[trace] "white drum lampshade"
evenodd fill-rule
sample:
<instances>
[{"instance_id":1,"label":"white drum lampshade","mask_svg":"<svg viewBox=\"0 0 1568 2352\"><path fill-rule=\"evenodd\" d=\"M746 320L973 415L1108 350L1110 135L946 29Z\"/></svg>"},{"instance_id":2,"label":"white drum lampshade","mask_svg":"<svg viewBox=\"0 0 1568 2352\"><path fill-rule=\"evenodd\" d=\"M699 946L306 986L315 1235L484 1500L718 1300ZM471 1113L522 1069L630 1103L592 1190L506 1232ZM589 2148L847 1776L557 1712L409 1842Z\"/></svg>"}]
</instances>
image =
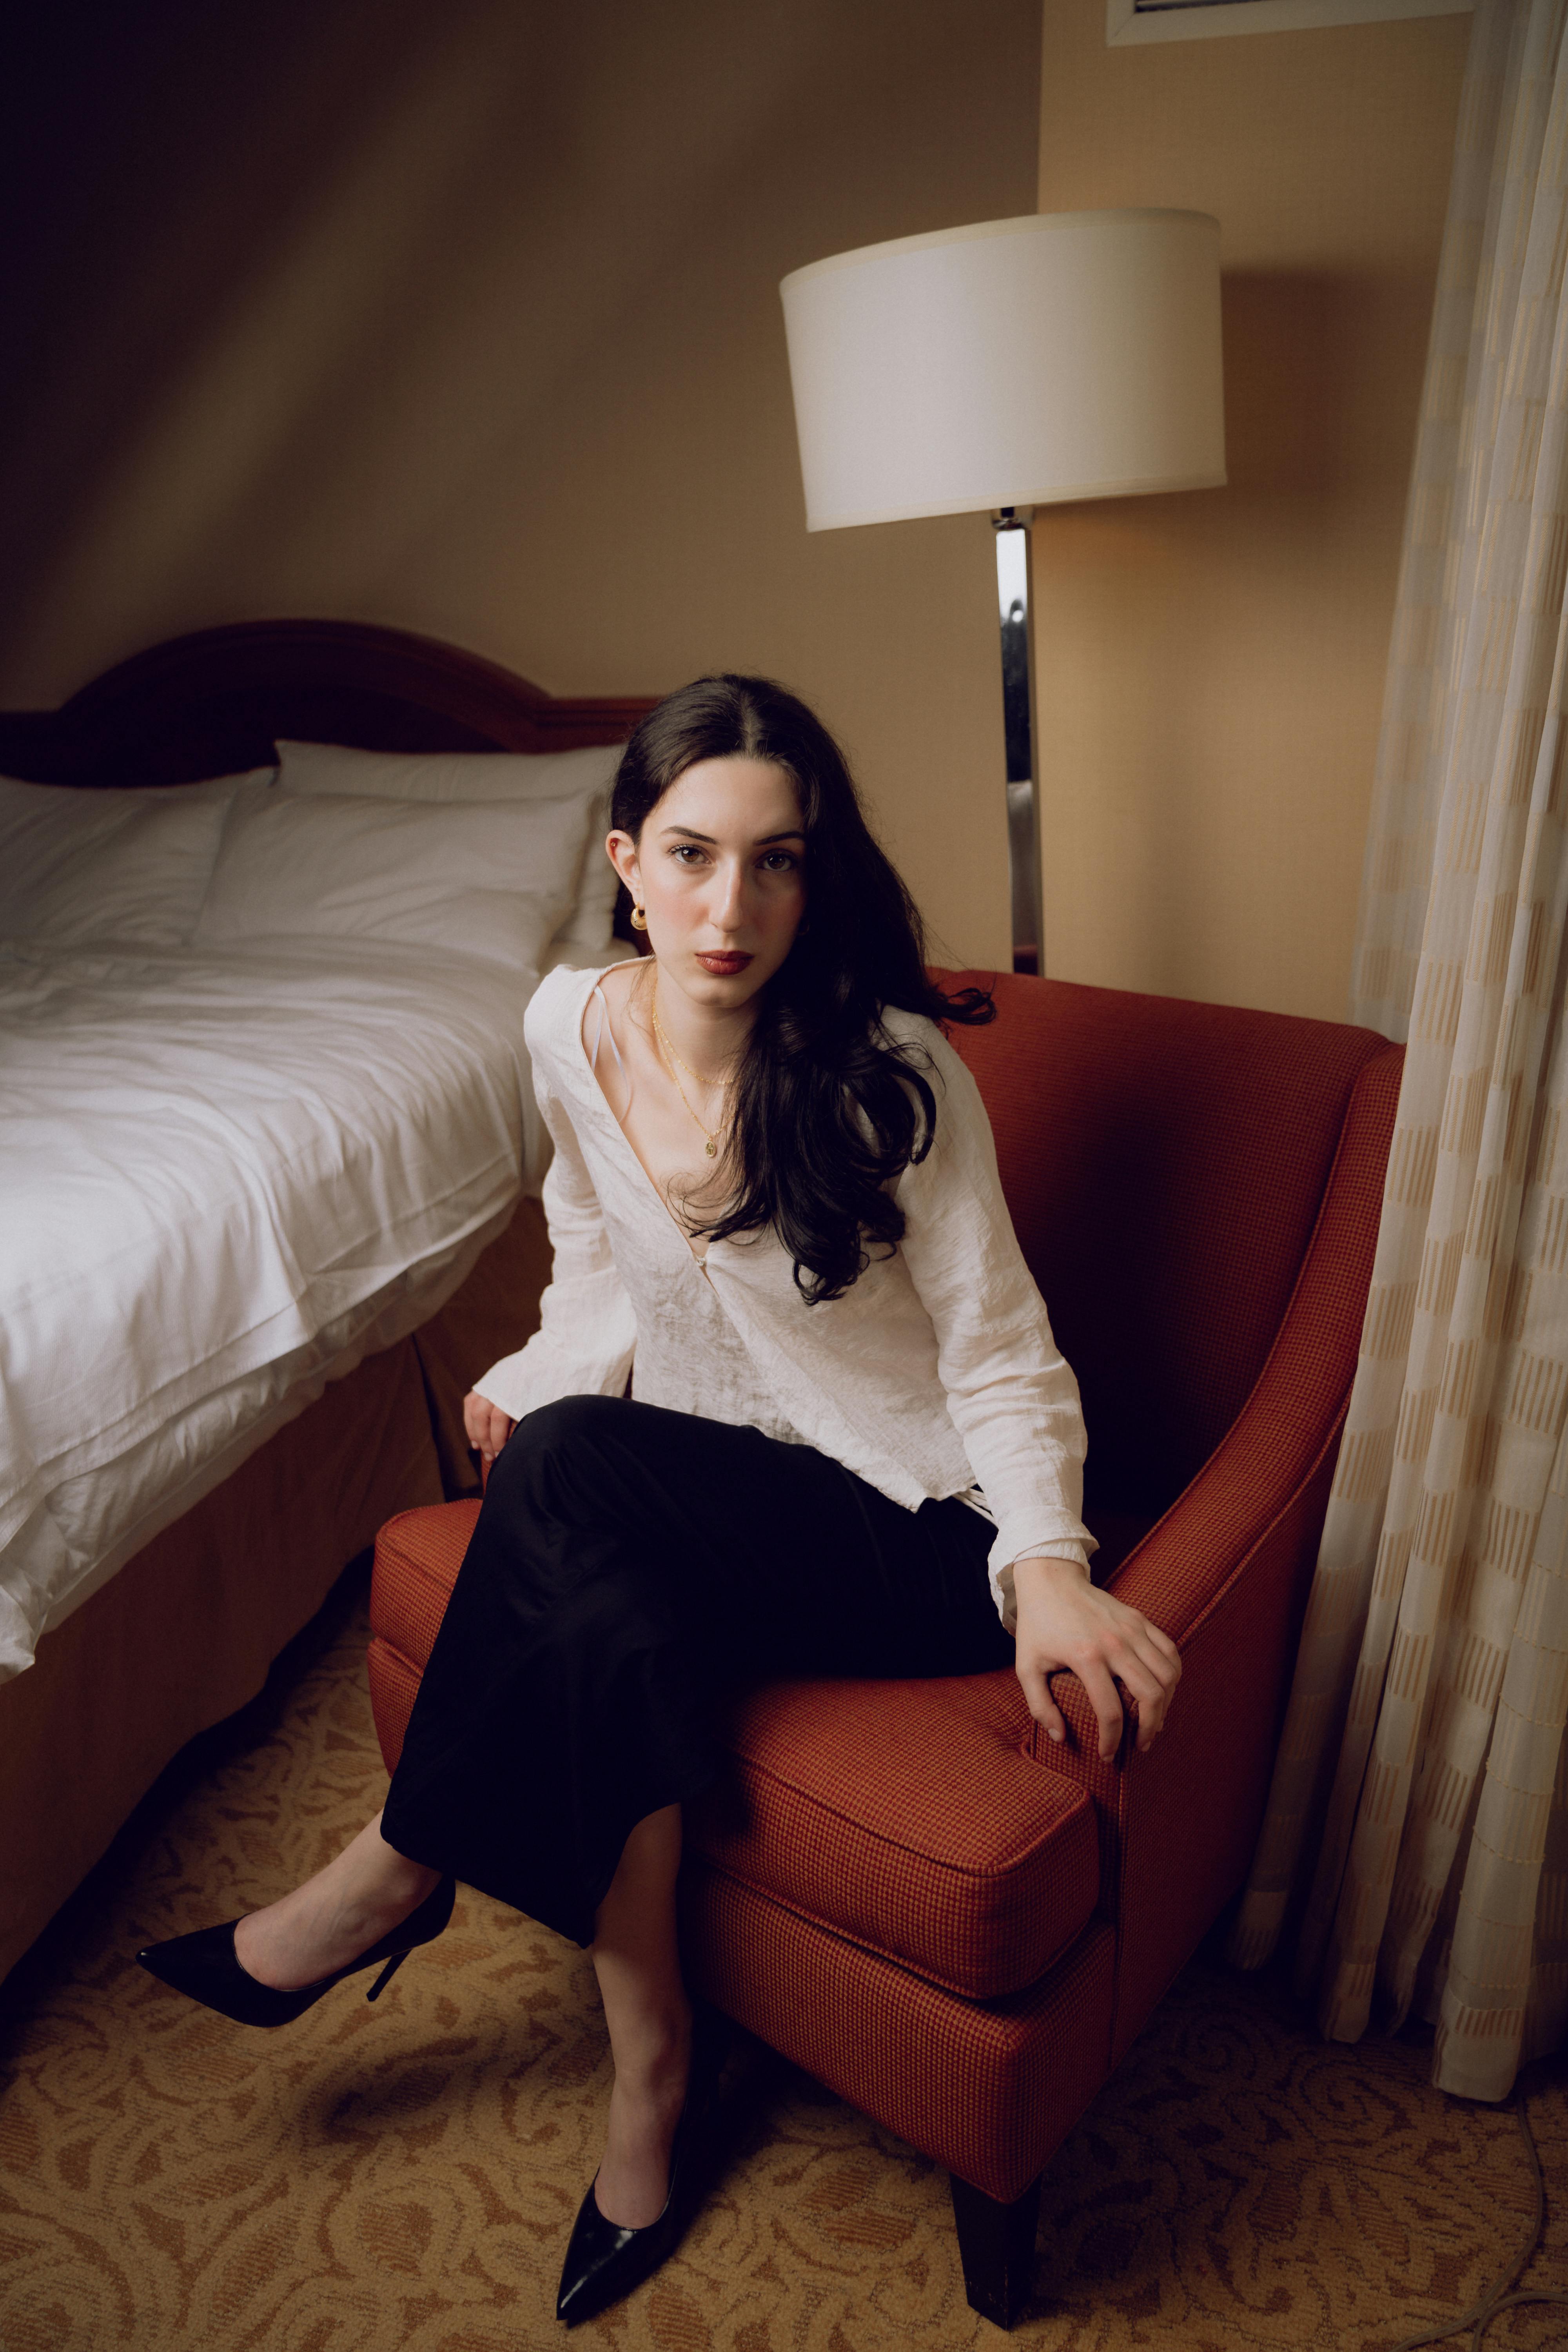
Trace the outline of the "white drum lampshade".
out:
<instances>
[{"instance_id":1,"label":"white drum lampshade","mask_svg":"<svg viewBox=\"0 0 1568 2352\"><path fill-rule=\"evenodd\" d=\"M782 287L809 530L1225 483L1217 221L1205 215L1174 210L1121 210L1032 215L890 241L821 260L792 273Z\"/></svg>"}]
</instances>

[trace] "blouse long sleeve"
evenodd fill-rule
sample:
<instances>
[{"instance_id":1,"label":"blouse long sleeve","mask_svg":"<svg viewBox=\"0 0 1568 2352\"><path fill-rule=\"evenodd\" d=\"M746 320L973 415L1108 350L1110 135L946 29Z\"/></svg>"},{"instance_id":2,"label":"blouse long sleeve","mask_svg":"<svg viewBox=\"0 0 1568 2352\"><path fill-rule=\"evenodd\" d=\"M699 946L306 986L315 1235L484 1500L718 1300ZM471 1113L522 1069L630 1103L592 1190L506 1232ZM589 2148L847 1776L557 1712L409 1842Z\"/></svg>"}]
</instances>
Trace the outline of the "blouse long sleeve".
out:
<instances>
[{"instance_id":1,"label":"blouse long sleeve","mask_svg":"<svg viewBox=\"0 0 1568 2352\"><path fill-rule=\"evenodd\" d=\"M597 1194L569 1118L551 1088L537 1053L534 1057L534 1090L555 1150L541 1194L553 1249L552 1279L541 1297L542 1325L521 1349L499 1360L475 1384L476 1391L514 1420L569 1394L622 1394L633 1360L637 1333L633 1308L614 1261Z\"/></svg>"},{"instance_id":2,"label":"blouse long sleeve","mask_svg":"<svg viewBox=\"0 0 1568 2352\"><path fill-rule=\"evenodd\" d=\"M1003 1197L990 1126L973 1078L944 1037L927 1032L937 1083L937 1129L931 1150L900 1178L895 1195L907 1221L900 1250L936 1334L939 1373L949 1412L999 1530L990 1558L990 1584L1005 1623L1014 1625L1013 1564L1037 1555L1073 1558L1085 1566L1096 1542L1080 1517L1086 1436L1076 1379L1055 1342L1044 1302L1024 1259Z\"/></svg>"}]
</instances>

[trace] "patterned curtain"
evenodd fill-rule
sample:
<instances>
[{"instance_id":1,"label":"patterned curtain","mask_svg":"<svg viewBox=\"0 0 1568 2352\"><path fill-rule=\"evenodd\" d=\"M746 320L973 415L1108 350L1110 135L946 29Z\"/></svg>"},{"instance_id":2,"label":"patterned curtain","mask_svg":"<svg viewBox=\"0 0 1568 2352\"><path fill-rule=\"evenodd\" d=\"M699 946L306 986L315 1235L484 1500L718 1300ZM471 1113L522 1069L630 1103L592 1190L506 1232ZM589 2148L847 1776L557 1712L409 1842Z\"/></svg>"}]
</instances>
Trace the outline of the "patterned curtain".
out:
<instances>
[{"instance_id":1,"label":"patterned curtain","mask_svg":"<svg viewBox=\"0 0 1568 2352\"><path fill-rule=\"evenodd\" d=\"M1568 2020L1568 80L1563 0L1480 0L1473 34L1410 497L1363 887L1352 1014L1409 1045L1362 1352L1262 1838L1230 1949L1243 1966L1261 1963L1303 1897L1297 1973L1329 2037L1353 2041L1373 2019L1393 2028L1415 2006L1438 2026L1433 2080L1445 2090L1492 2100L1506 2095L1521 2061L1557 2046Z\"/></svg>"}]
</instances>

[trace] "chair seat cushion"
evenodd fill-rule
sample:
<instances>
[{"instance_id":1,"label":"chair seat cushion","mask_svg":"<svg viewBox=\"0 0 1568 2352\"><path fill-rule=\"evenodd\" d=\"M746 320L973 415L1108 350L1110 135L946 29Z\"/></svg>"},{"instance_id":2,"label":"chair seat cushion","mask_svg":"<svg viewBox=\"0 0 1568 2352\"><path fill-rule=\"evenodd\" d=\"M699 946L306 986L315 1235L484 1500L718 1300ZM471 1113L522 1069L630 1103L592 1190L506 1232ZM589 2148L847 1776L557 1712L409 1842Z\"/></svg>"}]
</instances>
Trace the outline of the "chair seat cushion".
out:
<instances>
[{"instance_id":1,"label":"chair seat cushion","mask_svg":"<svg viewBox=\"0 0 1568 2352\"><path fill-rule=\"evenodd\" d=\"M375 1541L370 1614L373 1634L389 1643L421 1671L428 1659L479 1516L479 1502L472 1500L418 1507L398 1514L381 1528Z\"/></svg>"},{"instance_id":2,"label":"chair seat cushion","mask_svg":"<svg viewBox=\"0 0 1568 2352\"><path fill-rule=\"evenodd\" d=\"M1029 1722L1015 1676L1005 1672L923 1682L817 1680L771 1685L721 1704L717 1727L736 1767L689 1810L689 1844L706 1863L795 1913L968 1999L995 1999L1032 1984L1079 1933L1094 1910L1100 1881L1094 1808L1081 1788L1021 1752ZM478 1504L457 1503L407 1511L386 1524L377 1539L372 1597L371 1685L379 1737L389 1769L395 1766L410 1707L478 1514Z\"/></svg>"},{"instance_id":3,"label":"chair seat cushion","mask_svg":"<svg viewBox=\"0 0 1568 2352\"><path fill-rule=\"evenodd\" d=\"M689 1807L688 1842L706 1862L799 1915L968 1999L996 1999L1034 1983L1079 1934L1094 1911L1099 1891L1098 1830L1092 1803L1082 1788L1021 1752L1029 1719L1015 1676L1008 1672L927 1681L816 1680L773 1685L727 1705L720 1731L737 1769Z\"/></svg>"}]
</instances>

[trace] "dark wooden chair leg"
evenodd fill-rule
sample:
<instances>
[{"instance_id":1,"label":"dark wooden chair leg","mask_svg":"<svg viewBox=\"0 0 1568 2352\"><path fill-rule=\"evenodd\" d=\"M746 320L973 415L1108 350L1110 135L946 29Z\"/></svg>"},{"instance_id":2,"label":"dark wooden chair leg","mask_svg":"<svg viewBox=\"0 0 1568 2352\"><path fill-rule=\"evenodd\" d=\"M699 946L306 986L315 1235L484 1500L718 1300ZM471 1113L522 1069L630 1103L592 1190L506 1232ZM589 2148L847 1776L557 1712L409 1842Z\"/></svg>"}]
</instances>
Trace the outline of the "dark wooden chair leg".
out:
<instances>
[{"instance_id":1,"label":"dark wooden chair leg","mask_svg":"<svg viewBox=\"0 0 1568 2352\"><path fill-rule=\"evenodd\" d=\"M1011 2327L1033 2291L1041 2175L1011 2204L999 2201L952 2175L950 2184L967 2298L969 2305L1004 2330Z\"/></svg>"}]
</instances>

